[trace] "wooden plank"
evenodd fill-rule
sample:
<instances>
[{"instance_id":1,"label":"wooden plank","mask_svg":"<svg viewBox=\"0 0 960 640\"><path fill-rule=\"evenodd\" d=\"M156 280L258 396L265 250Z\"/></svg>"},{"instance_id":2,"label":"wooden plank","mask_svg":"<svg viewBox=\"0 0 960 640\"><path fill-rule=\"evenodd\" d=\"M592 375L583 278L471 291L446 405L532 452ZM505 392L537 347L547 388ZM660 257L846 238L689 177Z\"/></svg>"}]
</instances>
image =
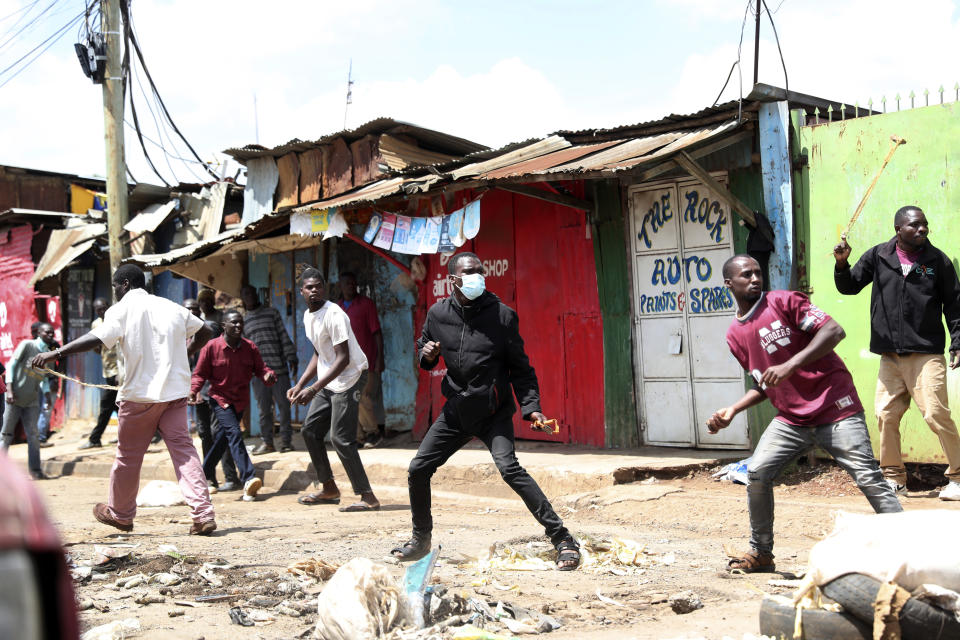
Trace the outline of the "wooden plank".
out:
<instances>
[{"instance_id":1,"label":"wooden plank","mask_svg":"<svg viewBox=\"0 0 960 640\"><path fill-rule=\"evenodd\" d=\"M770 289L791 289L793 282L793 235L794 231L792 190L792 174L789 147L789 117L787 101L764 104L760 110L760 143L763 190L766 216L770 222L777 242L768 264Z\"/></svg>"},{"instance_id":2,"label":"wooden plank","mask_svg":"<svg viewBox=\"0 0 960 640\"><path fill-rule=\"evenodd\" d=\"M328 145L323 147L322 154L322 188L325 199L344 193L353 188L352 167L353 162L350 149L342 138L337 138Z\"/></svg>"},{"instance_id":3,"label":"wooden plank","mask_svg":"<svg viewBox=\"0 0 960 640\"><path fill-rule=\"evenodd\" d=\"M684 151L680 151L673 159L678 165L700 181L713 195L725 203L751 226L756 227L756 219L754 213L750 209L718 182L689 155Z\"/></svg>"},{"instance_id":4,"label":"wooden plank","mask_svg":"<svg viewBox=\"0 0 960 640\"><path fill-rule=\"evenodd\" d=\"M299 181L299 202L303 204L322 199L321 184L322 160L322 150L318 148L302 152L298 156L300 170Z\"/></svg>"},{"instance_id":5,"label":"wooden plank","mask_svg":"<svg viewBox=\"0 0 960 640\"><path fill-rule=\"evenodd\" d=\"M292 152L282 156L277 159L277 165L279 176L276 197L277 200L275 206L277 209L297 205L299 202L299 164L296 152Z\"/></svg>"},{"instance_id":6,"label":"wooden plank","mask_svg":"<svg viewBox=\"0 0 960 640\"><path fill-rule=\"evenodd\" d=\"M551 192L524 185L514 184L498 185L494 188L522 195L559 205L583 211L593 211L593 204L588 201L570 196Z\"/></svg>"}]
</instances>

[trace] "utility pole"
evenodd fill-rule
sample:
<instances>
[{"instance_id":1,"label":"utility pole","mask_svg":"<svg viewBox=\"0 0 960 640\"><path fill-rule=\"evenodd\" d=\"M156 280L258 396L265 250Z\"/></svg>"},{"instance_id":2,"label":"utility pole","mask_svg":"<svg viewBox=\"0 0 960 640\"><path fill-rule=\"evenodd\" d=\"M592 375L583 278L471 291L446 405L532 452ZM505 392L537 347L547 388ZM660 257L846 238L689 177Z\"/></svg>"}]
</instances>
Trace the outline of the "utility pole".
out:
<instances>
[{"instance_id":1,"label":"utility pole","mask_svg":"<svg viewBox=\"0 0 960 640\"><path fill-rule=\"evenodd\" d=\"M115 271L124 255L124 246L122 242L123 228L128 216L128 201L124 147L124 89L122 67L120 2L128 0L101 0L101 19L105 37L106 55L106 72L102 90L104 117L107 183L107 218L111 272Z\"/></svg>"},{"instance_id":2,"label":"utility pole","mask_svg":"<svg viewBox=\"0 0 960 640\"><path fill-rule=\"evenodd\" d=\"M756 4L755 25L755 40L754 63L753 85L755 86L758 82L759 56L759 45L761 18L761 6L762 0L753 0Z\"/></svg>"}]
</instances>

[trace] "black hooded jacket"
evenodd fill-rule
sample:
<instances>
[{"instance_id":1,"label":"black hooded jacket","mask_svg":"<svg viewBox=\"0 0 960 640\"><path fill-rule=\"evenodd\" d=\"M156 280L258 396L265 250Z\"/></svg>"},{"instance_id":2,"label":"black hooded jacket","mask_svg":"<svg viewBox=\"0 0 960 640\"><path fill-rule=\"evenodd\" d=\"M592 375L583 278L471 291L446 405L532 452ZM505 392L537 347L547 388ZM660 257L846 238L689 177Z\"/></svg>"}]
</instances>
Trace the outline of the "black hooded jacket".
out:
<instances>
[{"instance_id":1,"label":"black hooded jacket","mask_svg":"<svg viewBox=\"0 0 960 640\"><path fill-rule=\"evenodd\" d=\"M423 346L430 341L438 342L447 371L441 385L443 396L448 399L444 410L452 410L459 417L462 428L475 432L494 416L501 417L512 415L516 409L511 392L511 385L519 403L523 417L528 420L531 413L541 411L538 383L535 372L524 350L524 344L519 332L519 321L517 312L501 303L497 295L485 292L470 305L462 306L453 295L435 303L428 311L421 336L417 342L419 363L422 369L432 369L440 358L431 363L423 360Z\"/></svg>"},{"instance_id":2,"label":"black hooded jacket","mask_svg":"<svg viewBox=\"0 0 960 640\"><path fill-rule=\"evenodd\" d=\"M945 317L951 338L950 351L960 350L960 283L953 265L944 253L927 242L911 271L904 277L896 250L896 237L888 242L874 246L864 253L852 268L835 269L835 284L840 293L850 295L856 294L869 284L873 284L871 299L871 331L870 350L875 353L917 353L944 354L945 340L942 317Z\"/></svg>"}]
</instances>

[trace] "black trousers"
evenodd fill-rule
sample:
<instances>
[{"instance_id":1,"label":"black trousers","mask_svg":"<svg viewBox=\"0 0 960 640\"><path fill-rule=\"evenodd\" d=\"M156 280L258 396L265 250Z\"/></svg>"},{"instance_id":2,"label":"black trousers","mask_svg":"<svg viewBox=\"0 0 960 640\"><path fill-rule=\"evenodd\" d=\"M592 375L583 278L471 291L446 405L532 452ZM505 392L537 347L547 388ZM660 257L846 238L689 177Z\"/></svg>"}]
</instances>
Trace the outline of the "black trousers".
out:
<instances>
[{"instance_id":1,"label":"black trousers","mask_svg":"<svg viewBox=\"0 0 960 640\"><path fill-rule=\"evenodd\" d=\"M212 410L208 402L204 401L195 406L197 421L197 431L201 441L203 459L205 459L213 445L214 432L219 430L219 424L216 417L212 415ZM220 459L220 463L225 482L240 483L234 460L228 448ZM209 474L205 474L208 482L217 483L215 470Z\"/></svg>"},{"instance_id":2,"label":"black trousers","mask_svg":"<svg viewBox=\"0 0 960 640\"><path fill-rule=\"evenodd\" d=\"M441 415L430 428L409 467L408 482L414 535L429 535L433 527L430 481L436 470L475 436L482 441L490 452L503 479L521 498L534 517L543 526L553 545L571 536L539 486L516 459L512 415L496 416L476 434L468 433L461 429L458 417L445 407Z\"/></svg>"},{"instance_id":3,"label":"black trousers","mask_svg":"<svg viewBox=\"0 0 960 640\"><path fill-rule=\"evenodd\" d=\"M118 391L112 390L102 389L100 397L100 407L97 422L89 437L89 441L94 443L101 444L101 439L104 432L113 413L117 408L116 402ZM113 386L117 386L117 380L116 376L112 376L105 379L105 384Z\"/></svg>"}]
</instances>

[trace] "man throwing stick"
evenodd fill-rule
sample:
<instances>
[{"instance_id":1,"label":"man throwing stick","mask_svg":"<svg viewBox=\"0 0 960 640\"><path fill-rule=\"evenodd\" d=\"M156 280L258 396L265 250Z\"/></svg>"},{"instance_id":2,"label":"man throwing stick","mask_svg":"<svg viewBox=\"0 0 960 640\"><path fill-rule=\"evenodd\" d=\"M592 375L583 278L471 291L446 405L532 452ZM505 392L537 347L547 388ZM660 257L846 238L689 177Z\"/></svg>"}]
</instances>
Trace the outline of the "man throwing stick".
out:
<instances>
[{"instance_id":1,"label":"man throwing stick","mask_svg":"<svg viewBox=\"0 0 960 640\"><path fill-rule=\"evenodd\" d=\"M960 500L960 435L950 413L946 381L945 338L941 316L945 318L951 335L951 370L960 366L960 283L951 260L928 241L929 227L924 212L915 206L905 206L894 213L894 238L866 251L851 269L848 260L852 248L844 241L835 246L835 284L841 294L854 295L872 283L870 351L881 356L875 400L875 410L881 437L880 464L886 479L900 495L906 493L906 472L901 453L900 423L912 397L929 427L938 437L948 463L945 474L949 483L939 494L940 500Z\"/></svg>"},{"instance_id":2,"label":"man throwing stick","mask_svg":"<svg viewBox=\"0 0 960 640\"><path fill-rule=\"evenodd\" d=\"M108 502L95 505L93 513L96 520L125 532L132 532L143 457L157 429L165 442L183 495L190 508L193 521L190 534L209 535L216 529L214 514L200 460L188 431L187 420L187 399L190 389L190 369L187 356L204 345L211 333L201 320L177 303L146 293L144 272L132 265L121 265L113 274L112 285L117 303L106 311L102 324L79 338L54 351L40 354L33 358L33 367L43 368L52 360L68 355L119 344L125 367L125 377L118 394L119 438L115 462L111 470ZM187 340L193 338L188 348Z\"/></svg>"},{"instance_id":3,"label":"man throwing stick","mask_svg":"<svg viewBox=\"0 0 960 640\"><path fill-rule=\"evenodd\" d=\"M228 311L223 318L223 335L208 342L201 352L192 376L190 395L190 404L200 404L200 391L206 382L210 381L209 398L210 407L219 424L219 428L214 433L212 445L203 462L204 477L214 477L217 465L228 446L244 487L243 501L253 501L262 484L255 471L244 444L240 424L243 413L249 403L249 384L254 375L270 386L277 382L277 377L274 371L265 365L257 347L249 340L242 337L244 321L243 316L237 311Z\"/></svg>"},{"instance_id":4,"label":"man throwing stick","mask_svg":"<svg viewBox=\"0 0 960 640\"><path fill-rule=\"evenodd\" d=\"M418 343L420 368L429 370L436 366L442 354L447 370L442 383L442 392L447 400L440 415L430 428L409 467L408 480L414 534L408 542L391 551L400 560L414 560L427 555L432 545L431 477L452 455L476 436L489 450L502 477L519 496L546 532L557 551L557 565L560 570L574 570L580 562L579 547L537 484L516 459L512 416L517 411L510 388L519 400L524 419L544 423L548 420L541 411L537 377L524 351L517 313L485 289L484 268L474 253L464 252L452 257L448 264L449 278L454 287L452 296L437 302L430 308Z\"/></svg>"},{"instance_id":5,"label":"man throwing stick","mask_svg":"<svg viewBox=\"0 0 960 640\"><path fill-rule=\"evenodd\" d=\"M772 485L785 465L818 445L831 454L840 466L849 473L877 513L898 512L902 510L894 491L884 480L872 452L862 407L851 375L833 348L846 336L839 324L814 305L802 293L786 291L763 292L761 266L749 255L737 255L726 261L723 267L724 282L736 300L739 312L727 332L727 343L734 356L757 384L733 405L716 411L706 422L711 434L727 427L738 413L767 399L780 411L763 433L748 466L748 502L751 530L750 551L728 562L728 569L746 572L774 571L773 538L774 504Z\"/></svg>"},{"instance_id":6,"label":"man throwing stick","mask_svg":"<svg viewBox=\"0 0 960 640\"><path fill-rule=\"evenodd\" d=\"M357 427L359 399L366 380L367 360L351 328L349 317L340 307L326 300L325 281L319 270L308 267L301 275L301 292L308 306L304 314L305 334L312 344L315 352L297 384L288 391L288 399L301 405L310 404L301 432L323 490L299 497L298 502L305 505L339 504L340 496L329 462L324 441L327 433L332 429L332 443L351 483L353 492L360 496L360 501L339 509L344 512L380 510L380 504L372 491L358 452ZM316 376L317 382L309 384Z\"/></svg>"}]
</instances>

